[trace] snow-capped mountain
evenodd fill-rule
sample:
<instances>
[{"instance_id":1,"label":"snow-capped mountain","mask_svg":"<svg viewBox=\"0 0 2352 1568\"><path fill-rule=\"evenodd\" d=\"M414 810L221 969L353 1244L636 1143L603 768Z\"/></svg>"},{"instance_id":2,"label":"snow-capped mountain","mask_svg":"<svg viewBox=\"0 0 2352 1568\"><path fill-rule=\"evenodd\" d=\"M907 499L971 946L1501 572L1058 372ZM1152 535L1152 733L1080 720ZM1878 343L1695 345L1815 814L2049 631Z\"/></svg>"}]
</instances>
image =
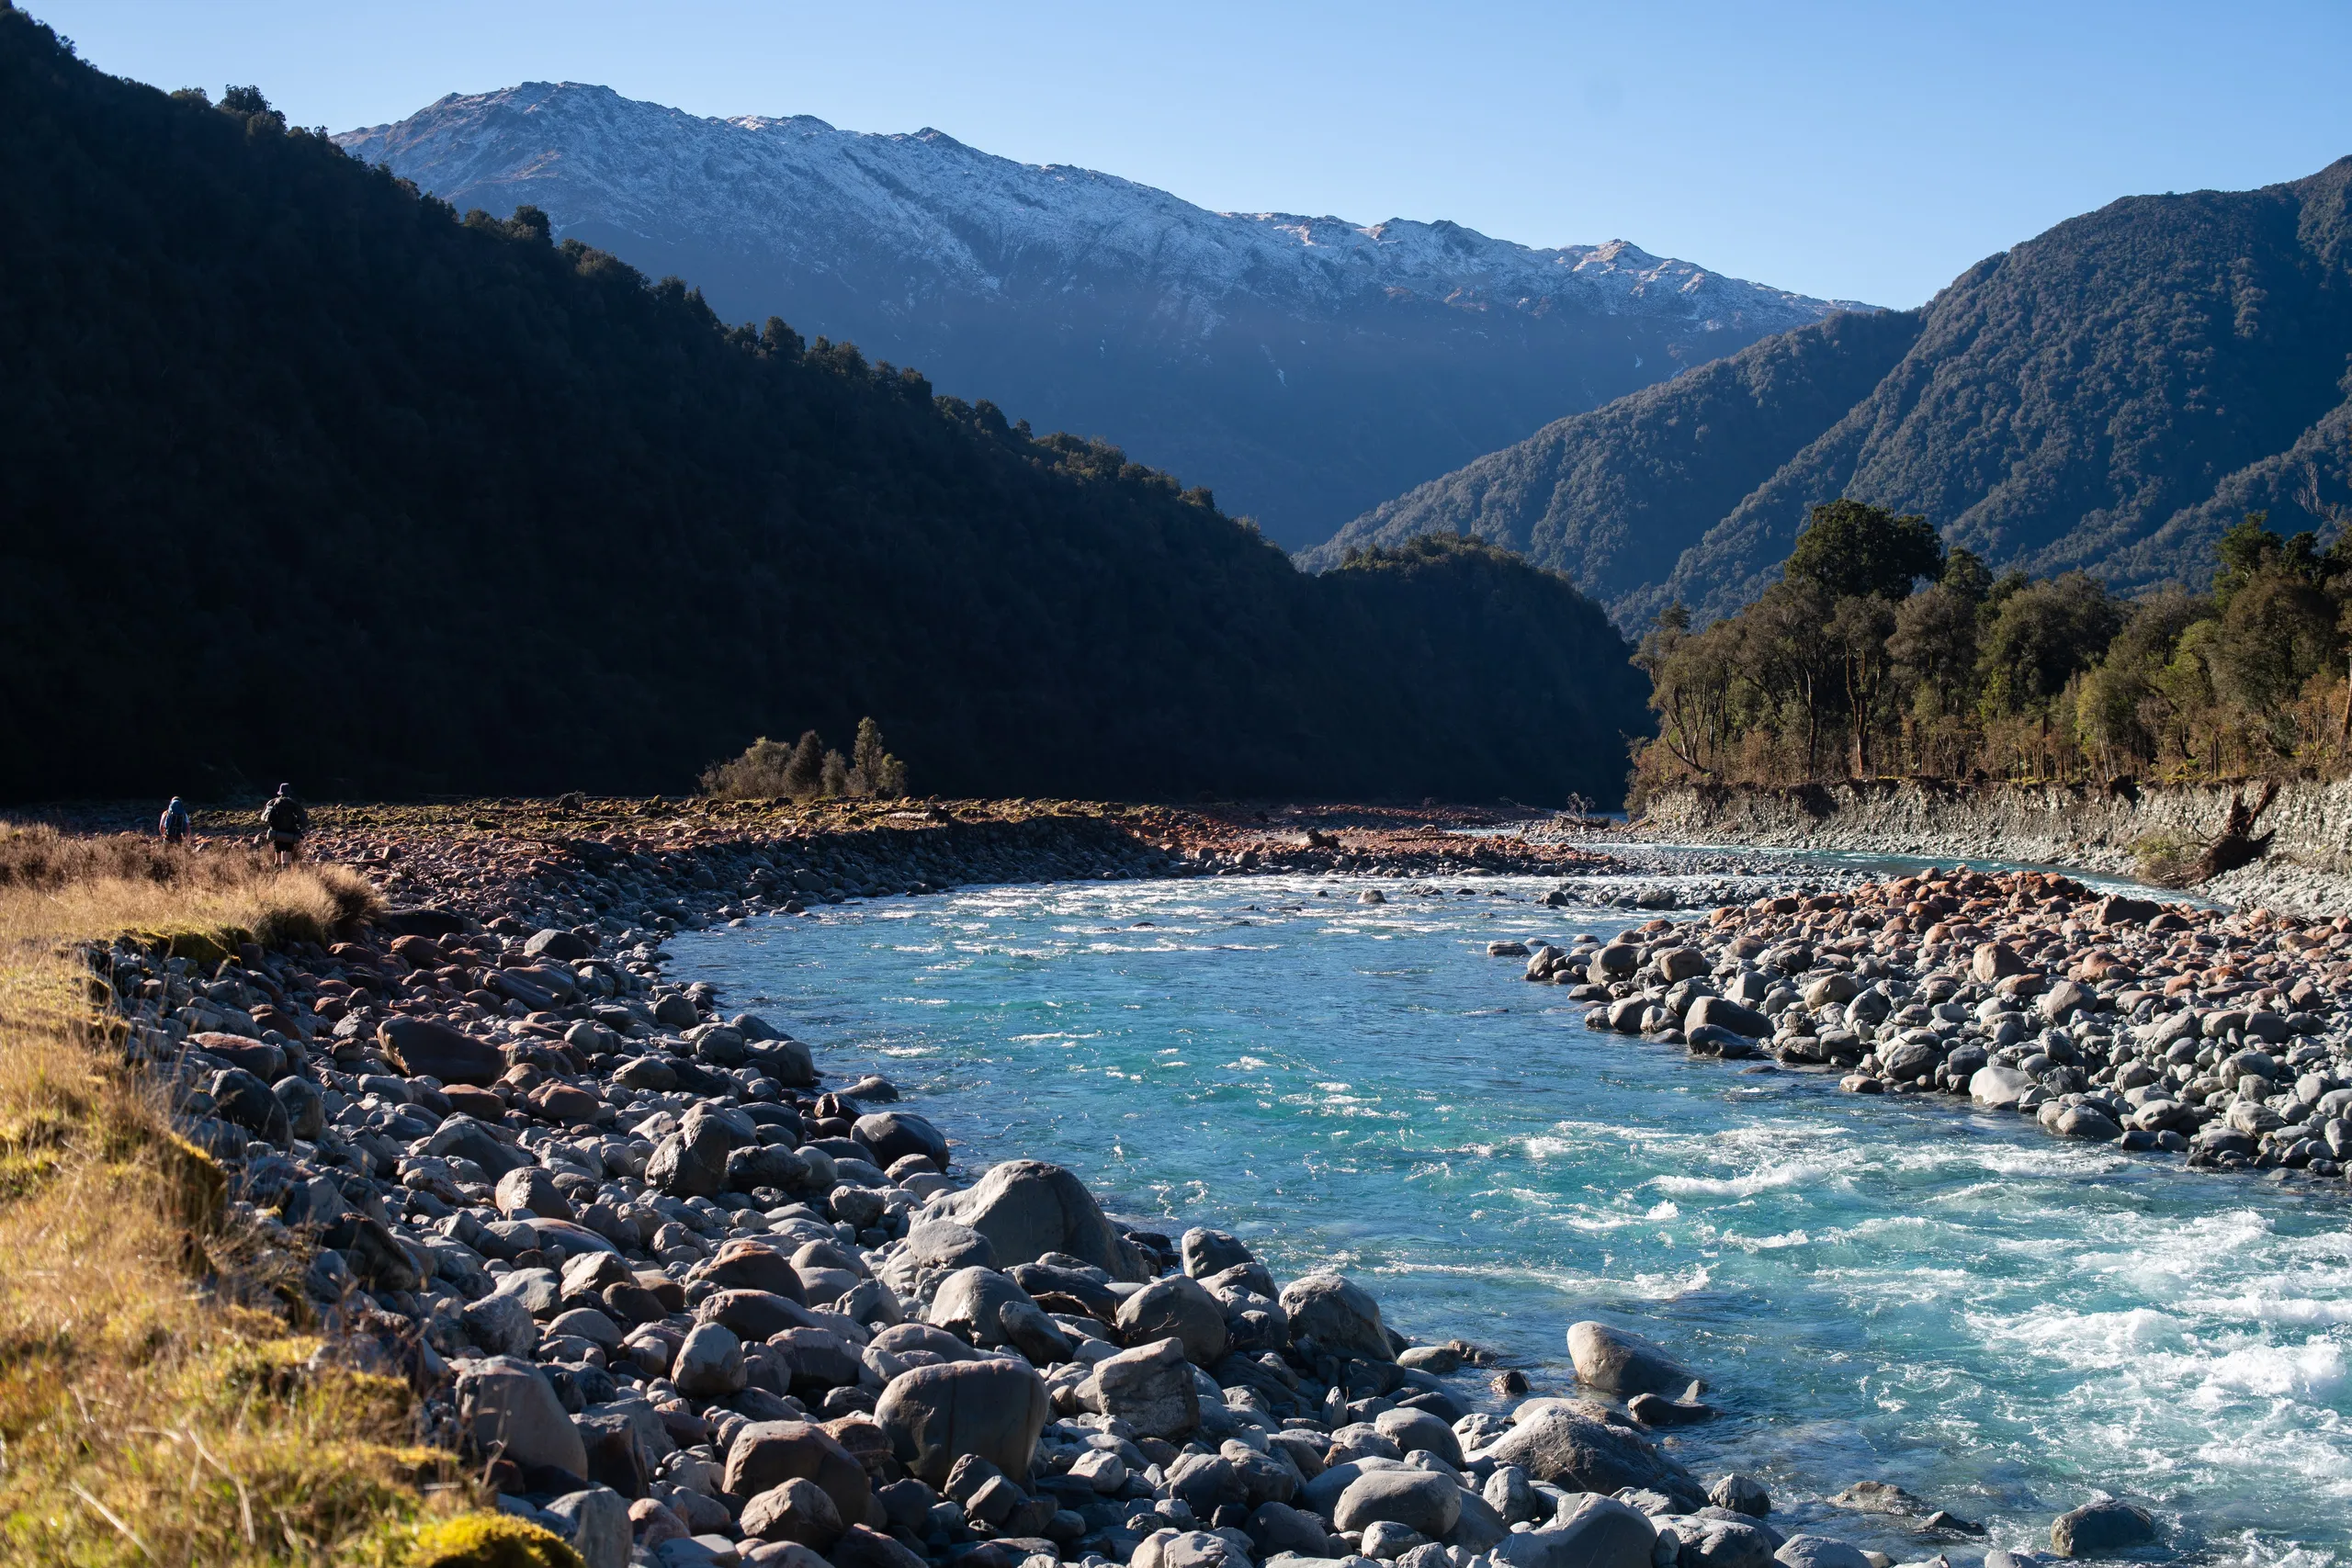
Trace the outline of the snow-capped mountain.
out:
<instances>
[{"instance_id":1,"label":"snow-capped mountain","mask_svg":"<svg viewBox=\"0 0 2352 1568\"><path fill-rule=\"evenodd\" d=\"M345 133L338 141L462 208L542 207L557 227L651 272L684 276L729 320L781 315L804 333L855 341L870 356L917 366L944 392L993 399L1012 416L1107 438L1259 518L1285 545L1310 544L1374 502L1569 414L1846 306L1719 276L1621 242L1539 251L1448 223L1209 212L1160 190L1080 167L1023 164L977 151L935 130L895 136L843 131L810 117L704 118L591 85L528 84L488 95L446 97L401 123Z\"/></svg>"}]
</instances>

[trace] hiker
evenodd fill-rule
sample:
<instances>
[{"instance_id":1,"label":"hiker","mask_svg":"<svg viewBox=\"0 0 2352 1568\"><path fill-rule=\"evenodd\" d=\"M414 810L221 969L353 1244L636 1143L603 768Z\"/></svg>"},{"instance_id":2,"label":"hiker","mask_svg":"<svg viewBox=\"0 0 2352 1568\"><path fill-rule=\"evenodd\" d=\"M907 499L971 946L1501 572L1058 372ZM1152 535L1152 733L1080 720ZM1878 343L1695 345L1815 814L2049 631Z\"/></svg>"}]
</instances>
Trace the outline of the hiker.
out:
<instances>
[{"instance_id":1,"label":"hiker","mask_svg":"<svg viewBox=\"0 0 2352 1568\"><path fill-rule=\"evenodd\" d=\"M175 795L159 819L159 832L163 841L168 847L183 847L187 843L191 829L191 818L181 798Z\"/></svg>"},{"instance_id":2,"label":"hiker","mask_svg":"<svg viewBox=\"0 0 2352 1568\"><path fill-rule=\"evenodd\" d=\"M307 810L292 796L290 784L281 783L277 795L263 807L262 818L277 865L290 865L297 857L300 841L309 825Z\"/></svg>"}]
</instances>

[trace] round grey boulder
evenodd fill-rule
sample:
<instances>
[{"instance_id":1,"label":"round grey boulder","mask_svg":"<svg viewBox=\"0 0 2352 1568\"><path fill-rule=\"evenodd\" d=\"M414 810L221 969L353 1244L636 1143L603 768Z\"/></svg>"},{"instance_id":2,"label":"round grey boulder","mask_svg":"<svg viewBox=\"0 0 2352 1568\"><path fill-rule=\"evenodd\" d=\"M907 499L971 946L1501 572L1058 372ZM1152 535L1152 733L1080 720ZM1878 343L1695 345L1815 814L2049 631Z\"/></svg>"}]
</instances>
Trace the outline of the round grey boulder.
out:
<instances>
[{"instance_id":1,"label":"round grey boulder","mask_svg":"<svg viewBox=\"0 0 2352 1568\"><path fill-rule=\"evenodd\" d=\"M1575 1324L1567 1330L1566 1341L1578 1380L1603 1392L1623 1396L1645 1392L1678 1397L1698 1380L1695 1373L1672 1359L1663 1349L1641 1337L1596 1321L1588 1320Z\"/></svg>"},{"instance_id":2,"label":"round grey boulder","mask_svg":"<svg viewBox=\"0 0 2352 1568\"><path fill-rule=\"evenodd\" d=\"M1434 1472L1401 1468L1363 1472L1346 1486L1334 1510L1334 1523L1340 1531L1361 1531L1380 1521L1399 1525L1433 1540L1452 1530L1461 1515L1461 1488L1453 1477Z\"/></svg>"},{"instance_id":3,"label":"round grey boulder","mask_svg":"<svg viewBox=\"0 0 2352 1568\"><path fill-rule=\"evenodd\" d=\"M1339 1357L1385 1362L1395 1359L1376 1303L1369 1293L1337 1273L1317 1273L1295 1280L1282 1290L1279 1299L1295 1337L1313 1338L1325 1352Z\"/></svg>"},{"instance_id":4,"label":"round grey boulder","mask_svg":"<svg viewBox=\"0 0 2352 1568\"><path fill-rule=\"evenodd\" d=\"M943 1484L955 1461L967 1454L982 1458L1010 1475L1026 1476L1050 1409L1046 1385L1031 1368L1009 1360L989 1359L920 1367L900 1374L888 1384L875 1413L900 1463L913 1475L935 1487Z\"/></svg>"},{"instance_id":5,"label":"round grey boulder","mask_svg":"<svg viewBox=\"0 0 2352 1568\"><path fill-rule=\"evenodd\" d=\"M1225 1307L1194 1279L1184 1275L1174 1275L1154 1281L1125 1298L1115 1318L1122 1339L1129 1346L1146 1345L1173 1337L1182 1344L1186 1359L1196 1366L1212 1368L1224 1359L1228 1340Z\"/></svg>"},{"instance_id":6,"label":"round grey boulder","mask_svg":"<svg viewBox=\"0 0 2352 1568\"><path fill-rule=\"evenodd\" d=\"M2154 1518L2147 1510L2111 1497L2085 1505L2062 1515L2052 1527L2052 1547L2061 1557L2078 1558L2109 1555L2154 1542L2157 1536Z\"/></svg>"},{"instance_id":7,"label":"round grey boulder","mask_svg":"<svg viewBox=\"0 0 2352 1568\"><path fill-rule=\"evenodd\" d=\"M1800 1534L1787 1539L1774 1554L1774 1560L1785 1568L1871 1568L1870 1561L1860 1550L1844 1541L1820 1535Z\"/></svg>"},{"instance_id":8,"label":"round grey boulder","mask_svg":"<svg viewBox=\"0 0 2352 1568\"><path fill-rule=\"evenodd\" d=\"M1063 1168L1035 1160L1012 1160L996 1165L976 1185L944 1201L947 1216L987 1238L994 1250L993 1267L1035 1262L1048 1253L1060 1252L1105 1270L1117 1280L1144 1282L1151 1277L1140 1252L1113 1228L1080 1179Z\"/></svg>"}]
</instances>

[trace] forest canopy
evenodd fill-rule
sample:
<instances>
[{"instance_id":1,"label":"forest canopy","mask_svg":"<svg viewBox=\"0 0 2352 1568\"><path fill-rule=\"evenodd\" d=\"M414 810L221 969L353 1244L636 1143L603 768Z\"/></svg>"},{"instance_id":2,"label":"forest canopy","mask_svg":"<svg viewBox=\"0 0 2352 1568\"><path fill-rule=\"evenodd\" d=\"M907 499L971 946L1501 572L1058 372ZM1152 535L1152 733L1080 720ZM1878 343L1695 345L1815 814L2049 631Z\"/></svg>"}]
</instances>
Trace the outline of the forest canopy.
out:
<instances>
[{"instance_id":1,"label":"forest canopy","mask_svg":"<svg viewBox=\"0 0 2352 1568\"><path fill-rule=\"evenodd\" d=\"M649 279L587 245L552 243L543 213L457 212L283 118L255 88L169 94L96 73L22 12L0 7L0 96L10 106L0 184L12 231L0 265L0 689L13 739L0 753L0 797L216 792L285 778L310 794L677 790L763 736L849 735L870 715L930 793L1614 799L1624 739L1648 722L1623 639L1566 578L1450 539L1312 579L1210 497L1085 437L1035 434L988 402L936 397L922 375L788 327L723 322L684 281Z\"/></svg>"},{"instance_id":2,"label":"forest canopy","mask_svg":"<svg viewBox=\"0 0 2352 1568\"><path fill-rule=\"evenodd\" d=\"M2346 686L2352 620L2352 540L2273 532L2265 513L2250 513L2219 537L2209 592L2166 589L2128 601L2082 571L2035 581L2013 571L1996 580L1967 548L1940 547L1925 521L1843 499L1814 509L1782 580L1741 611L1698 630L1679 604L1661 615L1635 658L1651 678L1659 734L1636 749L1636 794L1698 782L1779 785L1840 778L1927 776L2105 782L2143 775L2170 781L2341 773L2352 759L2352 692Z\"/></svg>"}]
</instances>

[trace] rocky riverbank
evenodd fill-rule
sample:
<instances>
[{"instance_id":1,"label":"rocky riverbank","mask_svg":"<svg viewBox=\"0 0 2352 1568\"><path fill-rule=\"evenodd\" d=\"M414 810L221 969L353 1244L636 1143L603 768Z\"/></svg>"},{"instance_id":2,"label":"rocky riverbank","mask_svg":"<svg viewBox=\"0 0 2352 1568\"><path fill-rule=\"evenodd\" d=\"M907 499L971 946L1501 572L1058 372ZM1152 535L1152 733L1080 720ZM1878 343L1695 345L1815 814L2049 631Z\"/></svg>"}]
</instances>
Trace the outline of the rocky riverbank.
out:
<instances>
[{"instance_id":1,"label":"rocky riverbank","mask_svg":"<svg viewBox=\"0 0 2352 1568\"><path fill-rule=\"evenodd\" d=\"M1587 1025L1729 1060L1768 1059L1788 1068L1836 1072L1851 1093L1951 1095L1986 1111L2030 1115L2047 1133L2199 1165L2342 1181L2352 1154L2352 1032L2342 1007L2352 992L2352 916L2320 922L2263 909L2237 913L2097 894L2064 875L1938 871L1807 897L1776 897L1687 920L1655 919L1612 942L1562 948L1495 943L1495 956L1527 956L1527 979L1568 986L1572 998L1592 1002Z\"/></svg>"},{"instance_id":2,"label":"rocky riverbank","mask_svg":"<svg viewBox=\"0 0 2352 1568\"><path fill-rule=\"evenodd\" d=\"M1278 827L1092 810L779 818L564 805L323 814L312 848L368 868L397 900L389 916L325 947L170 953L128 940L90 957L124 1012L126 1054L171 1085L178 1126L219 1164L265 1286L332 1330L330 1353L412 1382L429 1440L463 1453L508 1513L566 1539L592 1568L744 1562L836 1568L1134 1563L1142 1568L1399 1562L1412 1568L1863 1568L1893 1561L1816 1533L1781 1534L1754 1480L1693 1475L1671 1428L1710 1416L1699 1379L1649 1345L1594 1323L1567 1330L1578 1393L1542 1398L1469 1345L1408 1341L1358 1283L1327 1271L1280 1283L1235 1239L1204 1224L1171 1236L1113 1225L1074 1173L1018 1158L978 1171L882 1078L832 1084L785 1021L729 1011L712 989L663 978L668 931L969 879L1272 870ZM1462 836L1419 824L1293 848L1390 869L1420 851L1459 867ZM1905 1520L1925 1551L1970 1540L1970 1526L1888 1487L1859 1486L1841 1504ZM2054 1540L2085 1554L2146 1536L2146 1515L2103 1504L2061 1520ZM1508 864L1591 865L1597 859L1479 842L1468 852Z\"/></svg>"},{"instance_id":3,"label":"rocky riverbank","mask_svg":"<svg viewBox=\"0 0 2352 1568\"><path fill-rule=\"evenodd\" d=\"M2120 780L2117 785L1963 784L1915 780L1846 782L1786 790L1697 788L1668 791L1649 801L1631 829L1636 836L1672 843L1730 843L2065 866L2121 876L2136 876L2143 861L2189 854L2219 832L2235 796L2256 795L2257 786L2161 786ZM2198 894L2245 908L2267 907L2322 919L2352 906L2352 782L2286 784L2257 823L2267 847L2260 859L2197 887ZM1590 832L1564 832L1567 841L1589 841Z\"/></svg>"}]
</instances>

